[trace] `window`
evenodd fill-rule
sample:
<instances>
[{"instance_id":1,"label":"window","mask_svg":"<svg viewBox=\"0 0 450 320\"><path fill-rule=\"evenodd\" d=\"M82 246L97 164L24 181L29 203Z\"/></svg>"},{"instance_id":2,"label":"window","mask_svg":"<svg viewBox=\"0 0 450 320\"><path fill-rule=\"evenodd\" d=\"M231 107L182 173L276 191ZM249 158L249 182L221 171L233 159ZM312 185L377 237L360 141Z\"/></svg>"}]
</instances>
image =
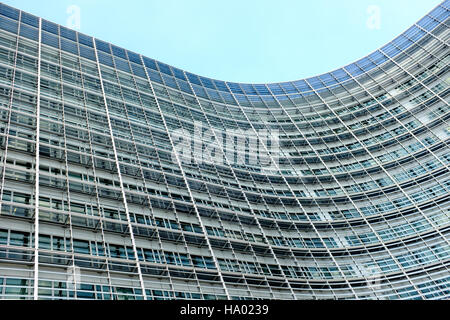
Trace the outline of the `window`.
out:
<instances>
[{"instance_id":1,"label":"window","mask_svg":"<svg viewBox=\"0 0 450 320\"><path fill-rule=\"evenodd\" d=\"M89 242L80 240L75 240L73 241L74 251L75 253L88 254L90 254L90 249Z\"/></svg>"},{"instance_id":2,"label":"window","mask_svg":"<svg viewBox=\"0 0 450 320\"><path fill-rule=\"evenodd\" d=\"M7 245L8 243L8 231L6 230L0 230L0 244L3 245Z\"/></svg>"},{"instance_id":3,"label":"window","mask_svg":"<svg viewBox=\"0 0 450 320\"><path fill-rule=\"evenodd\" d=\"M11 231L10 238L10 245L17 246L28 247L30 244L30 234L21 232Z\"/></svg>"}]
</instances>

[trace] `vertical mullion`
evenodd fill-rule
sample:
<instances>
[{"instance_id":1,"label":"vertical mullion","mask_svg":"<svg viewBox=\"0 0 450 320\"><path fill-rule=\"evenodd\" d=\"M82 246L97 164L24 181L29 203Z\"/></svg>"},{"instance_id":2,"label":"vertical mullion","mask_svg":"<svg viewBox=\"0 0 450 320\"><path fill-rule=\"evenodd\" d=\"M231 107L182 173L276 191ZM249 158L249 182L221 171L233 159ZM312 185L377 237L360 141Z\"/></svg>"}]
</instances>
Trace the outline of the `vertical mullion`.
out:
<instances>
[{"instance_id":1,"label":"vertical mullion","mask_svg":"<svg viewBox=\"0 0 450 320\"><path fill-rule=\"evenodd\" d=\"M81 88L83 92L83 104L86 117L86 129L88 136L89 150L89 154L92 164L92 171L94 179L94 184L96 204L98 209L99 219L99 223L101 231L102 244L103 244L105 252L105 262L107 277L108 284L111 290L113 289L110 270L109 263L110 258L108 254L108 245L105 238L103 222L104 216L102 216L102 212L100 203L98 185L97 172L96 174L94 151L92 143L92 135L91 133L89 111L87 104L86 92L85 83L81 61L81 56L78 51L78 55L77 59L79 67L80 76L81 84ZM68 185L69 183L68 175L69 173L68 167L67 168L66 177ZM63 83L63 75L62 70L63 66L61 65L61 80ZM75 282L75 295L77 295L77 288ZM66 148L66 164L67 162L67 146ZM70 208L70 201L67 206ZM73 257L74 255L74 251L72 246ZM68 193L70 193L70 190L68 186ZM62 95L63 100L64 102L64 95ZM63 109L63 116L64 114L64 107ZM64 129L64 135L66 132ZM111 292L112 296L113 294L112 290ZM72 231L72 224L71 229ZM75 261L74 264L75 267Z\"/></svg>"},{"instance_id":2,"label":"vertical mullion","mask_svg":"<svg viewBox=\"0 0 450 320\"><path fill-rule=\"evenodd\" d=\"M38 300L39 259L39 192L39 165L40 161L39 157L40 129L40 83L41 61L42 25L42 18L39 18L39 29L38 52L38 61L37 84L36 119L36 128L35 165L35 209L34 216L35 220L34 229L34 285L34 292L33 296L34 300ZM20 20L19 23L20 26Z\"/></svg>"},{"instance_id":3,"label":"vertical mullion","mask_svg":"<svg viewBox=\"0 0 450 320\"><path fill-rule=\"evenodd\" d=\"M224 225L220 215L218 212L217 208L217 220L223 231L226 232L226 229ZM230 248L231 254L234 258L235 261L238 261L235 251L232 245L231 246L231 241L227 240L230 242ZM237 222L241 231L243 235L245 235L245 231L239 219L240 218L237 218ZM256 254L255 254L253 249L250 245L249 247L250 253L252 253L253 254L254 262L257 262ZM181 120L179 120L183 117L176 111L177 120L181 122ZM212 198L210 191L206 188L205 194L206 192L210 198ZM214 166L214 170L218 177L219 176L220 176L216 166ZM209 154L207 152L208 158L208 160L212 163L214 163ZM229 204L232 205L232 203L228 195L227 194L226 199L227 199ZM195 168L200 173L201 171L200 167L197 164ZM246 284L246 289L250 294L251 295L252 294L248 286L248 284ZM212 133L214 130L208 120L207 120L208 124L211 129ZM190 111L189 111L189 115L193 118L193 117ZM221 184L225 191L226 188ZM190 110L188 107L187 110ZM204 174L202 173L201 173L202 176ZM249 203L246 204L249 206ZM206 117L204 118L207 119Z\"/></svg>"},{"instance_id":4,"label":"vertical mullion","mask_svg":"<svg viewBox=\"0 0 450 320\"><path fill-rule=\"evenodd\" d=\"M102 214L101 206L99 196L98 182L96 170L95 166L95 162L94 151L92 143L92 137L91 130L89 122L89 112L86 99L86 95L84 92L83 97L84 109L86 117L86 129L88 134L89 150L93 176L94 180L93 184L94 184L96 204L98 209L100 229L101 229L102 243L104 245L105 255L105 261L107 276L108 283L112 291L112 284L110 271L109 264L110 257L108 253L108 245L105 238L103 222L104 217ZM80 62L80 66L81 88L85 92L84 80L83 73L81 67L81 59ZM69 184L68 175L68 171L67 169L66 177ZM70 202L68 206L70 209ZM73 252L73 246L72 249Z\"/></svg>"},{"instance_id":5,"label":"vertical mullion","mask_svg":"<svg viewBox=\"0 0 450 320\"><path fill-rule=\"evenodd\" d=\"M67 194L67 204L68 212L69 228L71 251L72 265L73 269L73 273L75 273L75 264L74 245L73 241L74 241L72 224L71 203L70 193L69 174L69 167L67 157L67 147L66 124L65 120L64 87L62 59L63 51L62 51L60 30L58 29L59 58L58 65L60 69L61 94L62 118L62 122L64 145L64 160L66 172L65 177L67 186L66 190ZM74 288L74 297L77 298L77 277L73 276ZM63 207L64 209L64 196L62 199Z\"/></svg>"},{"instance_id":6,"label":"vertical mullion","mask_svg":"<svg viewBox=\"0 0 450 320\"><path fill-rule=\"evenodd\" d=\"M241 183L237 177L234 169L231 164L231 163L223 149L220 150L223 155L227 165L230 170L233 174L233 176L241 191L247 204L255 218L256 225L260 231L262 236L267 244L273 258L276 264L280 269L282 273L281 276L288 286L290 293L295 300L295 294L293 289L285 274L284 273L280 263L265 233L263 228L260 223L258 218L253 209L243 188L242 187ZM213 127L208 119L204 110L197 95L196 95L191 83L192 82L188 82L192 92L205 117L212 132L216 141L220 141L217 136ZM247 122L250 124L256 135L261 143L264 144L256 131L248 118L246 117ZM271 294L273 295L272 287L270 285L268 280L268 284L267 285ZM270 161L274 162L268 152L267 151ZM267 275L263 276L267 279ZM267 150L264 145L265 150ZM268 205L264 202L266 206ZM293 251L289 250L291 253ZM261 264L258 262L259 266Z\"/></svg>"},{"instance_id":7,"label":"vertical mullion","mask_svg":"<svg viewBox=\"0 0 450 320\"><path fill-rule=\"evenodd\" d=\"M213 260L226 296L230 300L230 296L223 277L221 269L216 256L215 255L207 235L206 227L204 225L199 212L194 198L184 171L182 167L181 162L175 149L173 141L168 129L165 119L165 117L160 106L145 64L142 55L140 55L141 62L143 67L149 84L156 102L157 107L161 116L165 130L172 147L173 153L179 167L188 192L190 197L201 228L207 244L208 248L211 253L211 257Z\"/></svg>"},{"instance_id":8,"label":"vertical mullion","mask_svg":"<svg viewBox=\"0 0 450 320\"><path fill-rule=\"evenodd\" d=\"M298 199L294 191L283 174L278 163L274 161L263 139L260 139L262 145L267 153L268 156L282 179L293 196L299 206L305 214L307 219L321 243L325 249L329 257L333 262L340 272L342 276L347 284L351 292L356 296L357 296L352 287L348 282L348 281L345 277L343 272L327 245L324 241L321 234L317 229L299 200ZM243 113L248 122L251 126L256 135L259 136L258 133L247 114L244 110L242 110ZM238 104L242 109L246 108L241 106L240 102L235 98L233 93L233 96ZM272 112L268 109L271 115L275 118ZM231 90L228 85L228 82L226 84L231 93ZM301 130L296 126L296 127L301 134ZM283 110L280 103L279 103L281 110ZM262 235L266 238L265 234ZM261 119L259 115L257 116ZM293 120L290 118L291 122ZM313 152L315 150L312 148ZM334 294L334 292L331 293Z\"/></svg>"},{"instance_id":9,"label":"vertical mullion","mask_svg":"<svg viewBox=\"0 0 450 320\"><path fill-rule=\"evenodd\" d=\"M345 70L348 75L364 90L368 93L370 97L379 103L385 111L389 113L393 119L396 119L399 124L420 144L432 155L445 167L448 168L448 165L444 163L441 159L434 154L435 153L417 137L413 134L409 128L407 128L403 122L397 119L397 117L387 108L380 102L379 98L377 98L355 77ZM400 191L413 205L422 215L427 221L430 225L434 227L437 233L443 237L448 244L449 240L444 237L442 233L432 220L428 218L423 211L405 190L401 188L392 175L382 165L379 160L374 157L370 151L365 147L369 153L378 165L384 170L386 174L395 184ZM389 58L392 62L409 75L419 83L425 88L431 92L433 92L416 77L406 70L393 60ZM434 94L447 105L449 104L446 101L438 95ZM399 103L398 99L392 98L394 99ZM387 74L387 70L383 72Z\"/></svg>"},{"instance_id":10,"label":"vertical mullion","mask_svg":"<svg viewBox=\"0 0 450 320\"><path fill-rule=\"evenodd\" d=\"M334 110L320 95L312 86L308 83L313 89L314 93L334 116L346 129L352 136L362 147L367 153L378 165L383 172L395 183L395 180L382 165L369 149L365 146L357 136L346 124ZM361 217L383 247L391 258L396 262L398 266L410 283L417 291L423 299L423 296L420 291L404 269L401 264L396 257L388 248L379 234L373 226L368 221L365 215L362 214ZM354 208L358 210L358 208L345 188L341 182L333 175L335 181L343 191L350 200ZM398 190L407 196L405 191L396 183L396 186L400 189ZM374 178L369 174L368 175L372 182L374 182ZM370 203L373 204L372 200L368 199ZM356 184L356 180L352 178L354 181ZM327 169L329 167L325 166ZM355 156L355 160L357 160Z\"/></svg>"},{"instance_id":11,"label":"vertical mullion","mask_svg":"<svg viewBox=\"0 0 450 320\"><path fill-rule=\"evenodd\" d=\"M0 215L1 212L3 201L2 202L4 190L5 184L5 179L6 171L7 159L9 148L9 141L11 122L11 116L12 114L14 97L15 81L17 65L18 52L20 28L20 23L18 23L18 28L16 36L16 43L14 56L14 60L12 68L12 76L10 93L8 118L5 130L5 149L2 162L1 182L0 187ZM19 16L19 22L21 19L22 11L20 11Z\"/></svg>"},{"instance_id":12,"label":"vertical mullion","mask_svg":"<svg viewBox=\"0 0 450 320\"><path fill-rule=\"evenodd\" d=\"M142 293L144 300L147 298L146 295L145 288L138 254L135 240L133 228L130 217L126 198L126 194L124 189L122 177L117 153L111 121L108 108L108 104L105 93L100 65L96 43L94 38L93 42L96 59L96 63L99 74L99 77L103 100L104 100L106 116L108 121L108 126L110 134L111 140L111 146L113 150L114 156L121 192L123 198L123 202L126 215L129 232L135 257L135 261L136 265Z\"/></svg>"},{"instance_id":13,"label":"vertical mullion","mask_svg":"<svg viewBox=\"0 0 450 320\"><path fill-rule=\"evenodd\" d=\"M131 123L127 108L127 103L124 97L121 82L120 84L119 73L114 59L113 57L113 62L117 83L120 89L120 97L123 104L127 122L129 127L130 133L132 140L133 146L136 153L136 158L139 164L139 171L141 175L143 184L145 189L145 193L149 204L150 215L154 221L155 217L152 210L151 199L147 191L147 186L144 173L142 166L142 162L139 155L136 141L132 129L132 123ZM164 251L164 247L161 240L158 227L156 227L155 230L158 241L159 249L161 253L162 258L166 263L166 268L168 269L168 265ZM130 72L130 77L132 77L135 88L138 94L140 103L143 107L143 104L133 75ZM170 285L173 291L175 291L172 279L168 270L168 275ZM144 111L143 115L147 125L150 126ZM128 62L131 71L132 70L130 62ZM187 247L185 240L184 242L184 246ZM143 260L145 263L145 256ZM98 71L101 72L101 70ZM144 284L145 287L145 281Z\"/></svg>"},{"instance_id":14,"label":"vertical mullion","mask_svg":"<svg viewBox=\"0 0 450 320\"><path fill-rule=\"evenodd\" d=\"M334 257L327 245L324 241L322 236L317 229L307 213L305 209L304 211L308 221L314 230L322 244L328 253L331 259L339 271L348 287L350 291L354 294L355 298L359 297L346 277L340 265ZM310 149L314 152L316 156L324 167L326 169L331 172L326 164L319 155L317 151L305 136L302 132L301 128L299 127L289 113L285 108L279 101L273 93L271 89L268 86L267 89L276 102L279 106L283 113L288 117L290 121L295 127L298 131L307 144ZM348 195L347 196L351 202L356 209L356 206ZM319 183L322 188L327 188L325 187L319 179ZM338 180L333 176L336 183L340 186ZM294 195L295 195L289 185L286 180L286 182ZM296 146L294 145L295 149L298 150ZM313 126L313 131L316 132ZM307 188L306 184L303 185ZM291 102L295 105L293 101ZM292 164L289 165L292 167Z\"/></svg>"}]
</instances>

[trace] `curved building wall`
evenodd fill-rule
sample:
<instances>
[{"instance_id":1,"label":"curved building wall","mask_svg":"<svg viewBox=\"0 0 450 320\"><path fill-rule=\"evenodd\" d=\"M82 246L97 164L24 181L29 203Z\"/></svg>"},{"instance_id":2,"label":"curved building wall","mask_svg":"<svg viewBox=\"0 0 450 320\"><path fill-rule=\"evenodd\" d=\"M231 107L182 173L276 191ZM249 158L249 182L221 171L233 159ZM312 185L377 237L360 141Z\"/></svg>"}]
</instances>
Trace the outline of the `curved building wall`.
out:
<instances>
[{"instance_id":1,"label":"curved building wall","mask_svg":"<svg viewBox=\"0 0 450 320\"><path fill-rule=\"evenodd\" d=\"M0 163L1 173L0 210L0 298L51 299L429 299L450 299L449 246L450 137L449 114L450 73L449 69L450 1L443 2L417 23L387 45L351 65L317 77L291 82L264 84L231 83L198 76L0 4Z\"/></svg>"}]
</instances>

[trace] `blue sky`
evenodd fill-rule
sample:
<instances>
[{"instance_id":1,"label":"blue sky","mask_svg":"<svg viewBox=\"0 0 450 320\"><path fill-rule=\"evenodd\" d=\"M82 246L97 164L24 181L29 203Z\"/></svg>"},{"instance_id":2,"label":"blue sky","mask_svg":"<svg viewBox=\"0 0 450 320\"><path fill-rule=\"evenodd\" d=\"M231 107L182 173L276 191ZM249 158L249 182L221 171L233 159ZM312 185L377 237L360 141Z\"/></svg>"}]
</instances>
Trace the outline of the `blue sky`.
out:
<instances>
[{"instance_id":1,"label":"blue sky","mask_svg":"<svg viewBox=\"0 0 450 320\"><path fill-rule=\"evenodd\" d=\"M80 9L80 31L84 33L194 73L220 80L259 83L295 80L316 75L341 67L366 55L385 44L404 31L442 1L438 0L277 0L130 0L126 1L96 0L3 0L2 2L65 26L71 16L66 10L73 4Z\"/></svg>"}]
</instances>

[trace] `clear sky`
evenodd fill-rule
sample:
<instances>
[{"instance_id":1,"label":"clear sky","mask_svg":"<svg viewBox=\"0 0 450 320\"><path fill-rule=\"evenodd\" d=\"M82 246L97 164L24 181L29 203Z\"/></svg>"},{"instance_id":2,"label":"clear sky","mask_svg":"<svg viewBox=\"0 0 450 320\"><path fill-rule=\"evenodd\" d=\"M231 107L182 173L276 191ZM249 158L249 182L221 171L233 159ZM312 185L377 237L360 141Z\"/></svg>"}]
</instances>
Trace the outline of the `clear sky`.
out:
<instances>
[{"instance_id":1,"label":"clear sky","mask_svg":"<svg viewBox=\"0 0 450 320\"><path fill-rule=\"evenodd\" d=\"M295 80L334 70L365 56L388 42L411 26L442 1L439 0L203 0L1 0L5 3L62 25L70 24L84 33L199 75L229 81L260 83ZM79 21L75 11L67 10L72 6L79 9Z\"/></svg>"}]
</instances>

